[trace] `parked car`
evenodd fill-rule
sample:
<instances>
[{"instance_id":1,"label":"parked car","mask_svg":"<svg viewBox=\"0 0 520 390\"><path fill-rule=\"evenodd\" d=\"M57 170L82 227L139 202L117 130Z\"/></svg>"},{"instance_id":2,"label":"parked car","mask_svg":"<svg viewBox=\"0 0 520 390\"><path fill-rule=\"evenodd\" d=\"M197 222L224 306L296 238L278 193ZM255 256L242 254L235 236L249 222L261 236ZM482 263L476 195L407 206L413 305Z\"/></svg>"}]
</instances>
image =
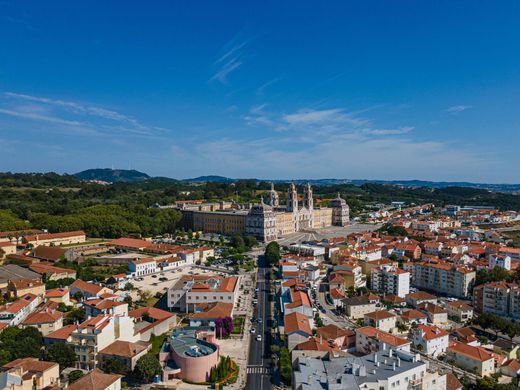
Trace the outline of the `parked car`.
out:
<instances>
[{"instance_id":1,"label":"parked car","mask_svg":"<svg viewBox=\"0 0 520 390\"><path fill-rule=\"evenodd\" d=\"M262 336L261 335L257 335L256 340L258 341L262 341Z\"/></svg>"},{"instance_id":2,"label":"parked car","mask_svg":"<svg viewBox=\"0 0 520 390\"><path fill-rule=\"evenodd\" d=\"M250 332L253 334L256 333L256 329L255 328L251 328Z\"/></svg>"}]
</instances>

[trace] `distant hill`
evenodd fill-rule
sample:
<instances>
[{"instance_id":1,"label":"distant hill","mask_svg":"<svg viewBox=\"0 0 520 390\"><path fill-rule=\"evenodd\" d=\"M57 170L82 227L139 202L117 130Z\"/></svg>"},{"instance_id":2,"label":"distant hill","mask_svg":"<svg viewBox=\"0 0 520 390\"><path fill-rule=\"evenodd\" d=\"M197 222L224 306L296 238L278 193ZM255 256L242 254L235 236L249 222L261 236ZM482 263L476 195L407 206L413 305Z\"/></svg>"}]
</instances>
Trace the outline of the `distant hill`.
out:
<instances>
[{"instance_id":1,"label":"distant hill","mask_svg":"<svg viewBox=\"0 0 520 390\"><path fill-rule=\"evenodd\" d=\"M221 182L230 183L236 181L236 179L233 179L221 176L211 175L207 175L209 176L200 176L195 178L187 179L186 179L182 181L195 183L214 182Z\"/></svg>"},{"instance_id":2,"label":"distant hill","mask_svg":"<svg viewBox=\"0 0 520 390\"><path fill-rule=\"evenodd\" d=\"M109 182L134 182L147 180L151 178L150 176L145 173L134 170L114 169L105 168L101 169L89 169L75 174L73 175L83 180L97 180Z\"/></svg>"}]
</instances>

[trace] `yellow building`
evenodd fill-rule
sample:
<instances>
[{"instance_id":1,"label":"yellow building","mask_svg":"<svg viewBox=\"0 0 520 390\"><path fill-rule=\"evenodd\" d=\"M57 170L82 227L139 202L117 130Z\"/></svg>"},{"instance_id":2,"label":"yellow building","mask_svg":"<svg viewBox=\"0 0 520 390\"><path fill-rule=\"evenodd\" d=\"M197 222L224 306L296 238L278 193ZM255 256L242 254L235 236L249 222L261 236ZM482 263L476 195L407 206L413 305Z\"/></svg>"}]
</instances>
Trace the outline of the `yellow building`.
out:
<instances>
[{"instance_id":1,"label":"yellow building","mask_svg":"<svg viewBox=\"0 0 520 390\"><path fill-rule=\"evenodd\" d=\"M10 281L8 286L8 290L13 293L14 296L19 298L27 294L41 295L45 295L45 285L43 282L35 280L29 280L26 279L22 280Z\"/></svg>"},{"instance_id":2,"label":"yellow building","mask_svg":"<svg viewBox=\"0 0 520 390\"><path fill-rule=\"evenodd\" d=\"M195 211L193 214L193 230L198 231L203 231L207 233L217 233L226 235L243 234L245 230L247 213L246 211L222 211L218 212L212 211Z\"/></svg>"}]
</instances>

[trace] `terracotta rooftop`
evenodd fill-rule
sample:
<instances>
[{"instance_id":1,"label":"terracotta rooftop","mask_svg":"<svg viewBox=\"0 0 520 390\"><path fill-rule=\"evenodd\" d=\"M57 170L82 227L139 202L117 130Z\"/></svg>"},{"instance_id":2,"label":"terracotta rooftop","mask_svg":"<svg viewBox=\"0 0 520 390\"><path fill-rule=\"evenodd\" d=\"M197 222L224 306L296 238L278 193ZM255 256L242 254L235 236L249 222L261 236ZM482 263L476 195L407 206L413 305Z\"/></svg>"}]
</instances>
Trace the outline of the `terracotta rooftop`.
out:
<instances>
[{"instance_id":1,"label":"terracotta rooftop","mask_svg":"<svg viewBox=\"0 0 520 390\"><path fill-rule=\"evenodd\" d=\"M120 379L122 375L108 374L103 373L100 369L96 368L69 386L67 390L105 390L108 388L119 379Z\"/></svg>"},{"instance_id":2,"label":"terracotta rooftop","mask_svg":"<svg viewBox=\"0 0 520 390\"><path fill-rule=\"evenodd\" d=\"M381 311L375 311L370 313L366 313L365 316L375 321L383 320L384 319L396 317L396 315L388 311L384 310L379 310Z\"/></svg>"},{"instance_id":3,"label":"terracotta rooftop","mask_svg":"<svg viewBox=\"0 0 520 390\"><path fill-rule=\"evenodd\" d=\"M453 373L449 372L448 371L446 378L446 390L461 390L463 387L459 380L457 378Z\"/></svg>"},{"instance_id":4,"label":"terracotta rooftop","mask_svg":"<svg viewBox=\"0 0 520 390\"><path fill-rule=\"evenodd\" d=\"M478 361L483 362L493 358L493 356L482 348L478 347L471 346L463 343L455 342L453 345L449 346L447 351L459 354L465 355L465 356Z\"/></svg>"},{"instance_id":5,"label":"terracotta rooftop","mask_svg":"<svg viewBox=\"0 0 520 390\"><path fill-rule=\"evenodd\" d=\"M370 326L366 326L368 327L364 327L356 329L356 333L360 333L368 337L373 338L381 342L383 342L391 346L396 347L404 345L411 343L409 340L393 335L389 333Z\"/></svg>"},{"instance_id":6,"label":"terracotta rooftop","mask_svg":"<svg viewBox=\"0 0 520 390\"><path fill-rule=\"evenodd\" d=\"M406 299L417 300L430 300L437 299L437 297L433 295L423 291L418 291L416 292L407 294L406 297Z\"/></svg>"},{"instance_id":7,"label":"terracotta rooftop","mask_svg":"<svg viewBox=\"0 0 520 390\"><path fill-rule=\"evenodd\" d=\"M64 255L66 251L62 248L57 246L51 246L41 245L34 248L33 252L33 256L42 259L56 261L60 259Z\"/></svg>"},{"instance_id":8,"label":"terracotta rooftop","mask_svg":"<svg viewBox=\"0 0 520 390\"><path fill-rule=\"evenodd\" d=\"M422 339L426 340L430 340L446 336L446 337L450 334L446 331L441 329L436 326L432 326L424 325L420 324L422 325L418 325L416 329L421 331L422 333Z\"/></svg>"},{"instance_id":9,"label":"terracotta rooftop","mask_svg":"<svg viewBox=\"0 0 520 390\"><path fill-rule=\"evenodd\" d=\"M127 358L132 358L144 351L148 349L149 344L141 342L134 343L126 341L117 340L100 351L98 352L99 354L119 356Z\"/></svg>"},{"instance_id":10,"label":"terracotta rooftop","mask_svg":"<svg viewBox=\"0 0 520 390\"><path fill-rule=\"evenodd\" d=\"M321 336L325 339L329 340L330 339L336 339L342 337L346 337L355 335L355 332L349 329L343 329L333 324L331 324L326 326L317 328L317 336Z\"/></svg>"},{"instance_id":11,"label":"terracotta rooftop","mask_svg":"<svg viewBox=\"0 0 520 390\"><path fill-rule=\"evenodd\" d=\"M421 310L422 310L426 311L432 314L443 314L448 312L442 307L438 305L428 302L427 303L423 303L417 306Z\"/></svg>"},{"instance_id":12,"label":"terracotta rooftop","mask_svg":"<svg viewBox=\"0 0 520 390\"><path fill-rule=\"evenodd\" d=\"M32 313L21 323L24 325L30 325L48 323L53 323L57 321L61 318L63 318L63 313L58 311L53 311L43 310L41 311Z\"/></svg>"},{"instance_id":13,"label":"terracotta rooftop","mask_svg":"<svg viewBox=\"0 0 520 390\"><path fill-rule=\"evenodd\" d=\"M68 292L69 294L69 289L66 287L62 288L57 288L50 290L46 291L46 295L45 293L46 298L56 298L65 296Z\"/></svg>"},{"instance_id":14,"label":"terracotta rooftop","mask_svg":"<svg viewBox=\"0 0 520 390\"><path fill-rule=\"evenodd\" d=\"M231 317L233 309L233 303L216 302L216 303L210 305L208 309L202 312L198 312L193 314L190 318L207 319L222 318L227 317Z\"/></svg>"},{"instance_id":15,"label":"terracotta rooftop","mask_svg":"<svg viewBox=\"0 0 520 390\"><path fill-rule=\"evenodd\" d=\"M84 236L87 234L83 231L70 231L72 232L50 233L24 236L24 240L26 241L45 240L53 239L66 238L80 236Z\"/></svg>"},{"instance_id":16,"label":"terracotta rooftop","mask_svg":"<svg viewBox=\"0 0 520 390\"><path fill-rule=\"evenodd\" d=\"M37 373L42 373L52 368L59 363L38 360L37 358L28 357L24 358L17 359L6 364L2 368L8 369L17 368L21 368L25 371Z\"/></svg>"},{"instance_id":17,"label":"terracotta rooftop","mask_svg":"<svg viewBox=\"0 0 520 390\"><path fill-rule=\"evenodd\" d=\"M156 320L161 320L175 316L171 313L154 307L143 307L131 311L127 314L131 317L136 318L140 318L146 316L152 318Z\"/></svg>"},{"instance_id":18,"label":"terracotta rooftop","mask_svg":"<svg viewBox=\"0 0 520 390\"><path fill-rule=\"evenodd\" d=\"M427 315L417 310L412 309L405 311L399 315L403 319L409 320L421 318L427 318Z\"/></svg>"},{"instance_id":19,"label":"terracotta rooftop","mask_svg":"<svg viewBox=\"0 0 520 390\"><path fill-rule=\"evenodd\" d=\"M110 246L117 246L128 247L137 249L150 247L154 245L153 244L147 241L138 239L126 238L121 238L110 241L108 244Z\"/></svg>"},{"instance_id":20,"label":"terracotta rooftop","mask_svg":"<svg viewBox=\"0 0 520 390\"><path fill-rule=\"evenodd\" d=\"M340 349L336 347L332 347L326 339L321 339L321 341L319 337L313 337L299 344L295 348L296 350L309 351L316 351L331 352Z\"/></svg>"},{"instance_id":21,"label":"terracotta rooftop","mask_svg":"<svg viewBox=\"0 0 520 390\"><path fill-rule=\"evenodd\" d=\"M63 268L54 266L48 263L42 262L38 262L40 263L33 263L29 265L29 268L35 272L39 273L40 274L58 274L65 273L70 274L74 274L77 272L73 269ZM53 248L51 247L44 247L47 248Z\"/></svg>"},{"instance_id":22,"label":"terracotta rooftop","mask_svg":"<svg viewBox=\"0 0 520 390\"><path fill-rule=\"evenodd\" d=\"M306 334L310 336L312 332L309 320L306 316L298 312L294 312L289 314L284 317L284 324L285 334L293 333L298 331Z\"/></svg>"},{"instance_id":23,"label":"terracotta rooftop","mask_svg":"<svg viewBox=\"0 0 520 390\"><path fill-rule=\"evenodd\" d=\"M77 325L67 325L55 331L50 333L46 336L45 337L47 338L65 340L70 336L72 332L73 332L77 329Z\"/></svg>"},{"instance_id":24,"label":"terracotta rooftop","mask_svg":"<svg viewBox=\"0 0 520 390\"><path fill-rule=\"evenodd\" d=\"M73 287L83 291L85 291L91 294L95 295L99 293L103 288L101 286L83 281L84 280L77 279L70 285L71 289Z\"/></svg>"}]
</instances>

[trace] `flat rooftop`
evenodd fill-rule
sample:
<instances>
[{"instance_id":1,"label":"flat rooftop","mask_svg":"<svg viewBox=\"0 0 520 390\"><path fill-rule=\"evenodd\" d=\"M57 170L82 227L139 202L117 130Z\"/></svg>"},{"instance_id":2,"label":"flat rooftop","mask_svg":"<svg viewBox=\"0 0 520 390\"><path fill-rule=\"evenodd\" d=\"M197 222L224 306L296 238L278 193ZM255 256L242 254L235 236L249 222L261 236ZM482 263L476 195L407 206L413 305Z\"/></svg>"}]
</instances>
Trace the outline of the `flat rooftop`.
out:
<instances>
[{"instance_id":1,"label":"flat rooftop","mask_svg":"<svg viewBox=\"0 0 520 390\"><path fill-rule=\"evenodd\" d=\"M175 329L170 336L167 342L162 346L164 347L173 349L177 355L196 358L197 357L206 356L216 352L217 348L216 345L197 338L197 333L206 330L210 330L210 328L200 327L184 327L186 328Z\"/></svg>"}]
</instances>

